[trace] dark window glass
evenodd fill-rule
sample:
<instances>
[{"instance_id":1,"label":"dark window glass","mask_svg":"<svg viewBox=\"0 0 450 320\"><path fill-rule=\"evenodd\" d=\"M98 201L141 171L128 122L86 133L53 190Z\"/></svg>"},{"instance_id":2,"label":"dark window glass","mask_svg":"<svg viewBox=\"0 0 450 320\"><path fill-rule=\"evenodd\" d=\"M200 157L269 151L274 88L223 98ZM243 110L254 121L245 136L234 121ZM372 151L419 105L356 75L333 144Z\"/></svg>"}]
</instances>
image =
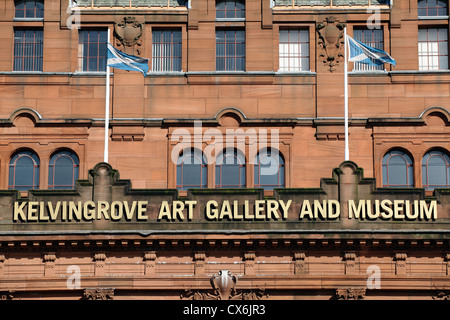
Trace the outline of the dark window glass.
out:
<instances>
[{"instance_id":1,"label":"dark window glass","mask_svg":"<svg viewBox=\"0 0 450 320\"><path fill-rule=\"evenodd\" d=\"M205 158L202 152L196 149L185 149L179 157L177 164L177 171L176 175L177 181L177 189L181 190L185 190L197 188L207 188L207 163Z\"/></svg>"},{"instance_id":2,"label":"dark window glass","mask_svg":"<svg viewBox=\"0 0 450 320\"><path fill-rule=\"evenodd\" d=\"M43 18L44 16L44 5L43 0L19 0L15 1L15 17L18 18Z\"/></svg>"},{"instance_id":3,"label":"dark window glass","mask_svg":"<svg viewBox=\"0 0 450 320\"><path fill-rule=\"evenodd\" d=\"M394 150L385 154L383 158L382 165L382 169L383 187L413 187L413 170L412 161L410 157L404 152L399 150Z\"/></svg>"},{"instance_id":4,"label":"dark window glass","mask_svg":"<svg viewBox=\"0 0 450 320\"><path fill-rule=\"evenodd\" d=\"M11 158L9 166L9 172L8 189L17 189L21 191L26 191L32 189L39 189L39 158L34 152L27 150L22 151L18 152Z\"/></svg>"},{"instance_id":5,"label":"dark window glass","mask_svg":"<svg viewBox=\"0 0 450 320\"><path fill-rule=\"evenodd\" d=\"M13 71L42 71L43 59L43 29L14 29L14 62Z\"/></svg>"},{"instance_id":6,"label":"dark window glass","mask_svg":"<svg viewBox=\"0 0 450 320\"><path fill-rule=\"evenodd\" d=\"M236 149L232 148L227 148L216 158L215 173L215 183L217 188L245 188L246 181L245 178L246 167L245 164L245 158L243 154Z\"/></svg>"},{"instance_id":7,"label":"dark window glass","mask_svg":"<svg viewBox=\"0 0 450 320\"><path fill-rule=\"evenodd\" d=\"M181 71L182 51L182 44L181 29L158 29L154 28L152 32L152 71Z\"/></svg>"},{"instance_id":8,"label":"dark window glass","mask_svg":"<svg viewBox=\"0 0 450 320\"><path fill-rule=\"evenodd\" d=\"M422 186L427 190L433 190L436 188L450 188L450 157L442 151L434 150L425 154L422 161Z\"/></svg>"},{"instance_id":9,"label":"dark window glass","mask_svg":"<svg viewBox=\"0 0 450 320\"><path fill-rule=\"evenodd\" d=\"M84 71L106 71L107 49L107 30L99 29L87 29L79 31L79 52L80 68Z\"/></svg>"},{"instance_id":10,"label":"dark window glass","mask_svg":"<svg viewBox=\"0 0 450 320\"><path fill-rule=\"evenodd\" d=\"M354 38L355 39L369 46L377 49L384 50L383 31L382 29L355 28L353 32ZM361 63L355 62L354 65L354 69L359 71L364 70L384 70L384 64L373 66Z\"/></svg>"},{"instance_id":11,"label":"dark window glass","mask_svg":"<svg viewBox=\"0 0 450 320\"><path fill-rule=\"evenodd\" d=\"M216 18L228 19L245 18L245 3L244 1L234 0L220 0L216 2Z\"/></svg>"},{"instance_id":12,"label":"dark window glass","mask_svg":"<svg viewBox=\"0 0 450 320\"><path fill-rule=\"evenodd\" d=\"M79 172L79 161L78 156L74 153L68 150L56 152L51 158L49 164L48 189L75 189L75 182L78 178Z\"/></svg>"},{"instance_id":13,"label":"dark window glass","mask_svg":"<svg viewBox=\"0 0 450 320\"><path fill-rule=\"evenodd\" d=\"M259 152L255 159L254 170L254 184L255 188L264 188L264 190L272 190L275 188L285 188L285 164L283 159L277 150L269 148L263 150Z\"/></svg>"},{"instance_id":14,"label":"dark window glass","mask_svg":"<svg viewBox=\"0 0 450 320\"><path fill-rule=\"evenodd\" d=\"M419 0L418 3L418 16L447 16L448 14L448 1L434 0Z\"/></svg>"},{"instance_id":15,"label":"dark window glass","mask_svg":"<svg viewBox=\"0 0 450 320\"><path fill-rule=\"evenodd\" d=\"M216 71L245 71L245 31L241 29L217 29L216 32Z\"/></svg>"}]
</instances>

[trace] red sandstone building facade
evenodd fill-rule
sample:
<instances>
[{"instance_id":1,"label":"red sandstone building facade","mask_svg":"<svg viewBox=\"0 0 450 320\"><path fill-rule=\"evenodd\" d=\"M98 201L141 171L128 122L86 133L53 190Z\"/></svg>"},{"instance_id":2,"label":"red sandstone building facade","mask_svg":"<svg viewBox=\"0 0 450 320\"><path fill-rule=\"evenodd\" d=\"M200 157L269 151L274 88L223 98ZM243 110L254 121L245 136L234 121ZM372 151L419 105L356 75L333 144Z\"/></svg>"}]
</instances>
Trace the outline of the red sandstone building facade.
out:
<instances>
[{"instance_id":1,"label":"red sandstone building facade","mask_svg":"<svg viewBox=\"0 0 450 320\"><path fill-rule=\"evenodd\" d=\"M293 0L201 1L11 0L0 1L1 52L0 57L0 198L0 289L2 297L22 299L44 298L185 299L324 299L449 298L450 277L449 221L450 217L450 95L448 1L311 1ZM349 130L350 162L344 162L344 26L351 37L390 53L397 64L372 67L349 62ZM105 111L106 41L126 53L150 59L148 75L116 69L110 77L109 164L96 165L103 161ZM350 217L350 201L388 201L394 213L396 200L403 201L401 211L419 215L421 210L436 210L437 217L360 220ZM58 201L96 205L105 202L111 210L115 200L122 209L122 218L114 220L111 211L92 220L80 211L80 219L50 218L49 201L54 209ZM251 206L247 219L204 219L210 202L239 201L240 211L247 199ZM307 201L338 201L342 212L338 219L299 219ZM125 219L125 202L144 201L147 219L137 219L138 203L133 218ZM278 171L269 178L261 174L265 158L276 162ZM366 282L374 269L381 275L380 286L374 289ZM265 217L255 218L255 202L264 200ZM270 200L277 201L278 218L267 215ZM168 201L172 216L159 216L162 201ZM225 138L231 131L236 139L234 146L226 146ZM229 276L235 286L223 289L221 279ZM34 220L33 210L39 212L41 202L47 211ZM280 200L291 203L284 217ZM188 201L197 201L189 220ZM172 208L183 202L177 218Z\"/></svg>"}]
</instances>

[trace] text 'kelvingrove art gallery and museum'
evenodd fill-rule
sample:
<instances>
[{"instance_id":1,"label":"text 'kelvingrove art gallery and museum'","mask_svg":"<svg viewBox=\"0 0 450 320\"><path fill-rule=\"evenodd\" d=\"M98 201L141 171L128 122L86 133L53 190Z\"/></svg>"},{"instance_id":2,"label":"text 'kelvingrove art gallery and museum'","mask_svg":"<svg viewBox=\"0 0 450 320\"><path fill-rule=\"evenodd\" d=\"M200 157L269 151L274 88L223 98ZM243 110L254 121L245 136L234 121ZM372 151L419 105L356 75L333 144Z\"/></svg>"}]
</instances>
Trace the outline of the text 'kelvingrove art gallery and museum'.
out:
<instances>
[{"instance_id":1,"label":"text 'kelvingrove art gallery and museum'","mask_svg":"<svg viewBox=\"0 0 450 320\"><path fill-rule=\"evenodd\" d=\"M261 300L315 299L319 300L450 299L450 129L449 0L14 0L0 0L0 240L0 298L18 300L40 299Z\"/></svg>"}]
</instances>

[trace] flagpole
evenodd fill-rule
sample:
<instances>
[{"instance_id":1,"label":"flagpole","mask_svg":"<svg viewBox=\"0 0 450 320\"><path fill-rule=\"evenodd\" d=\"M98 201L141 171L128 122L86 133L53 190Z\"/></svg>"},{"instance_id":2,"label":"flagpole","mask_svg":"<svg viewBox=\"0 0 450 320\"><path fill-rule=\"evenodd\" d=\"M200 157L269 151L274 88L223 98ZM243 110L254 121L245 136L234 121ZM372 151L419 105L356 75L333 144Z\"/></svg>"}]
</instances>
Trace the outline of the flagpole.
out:
<instances>
[{"instance_id":1,"label":"flagpole","mask_svg":"<svg viewBox=\"0 0 450 320\"><path fill-rule=\"evenodd\" d=\"M348 56L347 49L348 51L347 44L347 34L346 27L344 27L344 57L345 55L344 64L344 95L345 123L345 161L349 161L349 143L348 134L349 136L348 127L348 74Z\"/></svg>"},{"instance_id":2,"label":"flagpole","mask_svg":"<svg viewBox=\"0 0 450 320\"><path fill-rule=\"evenodd\" d=\"M106 67L106 86L105 117L104 148L104 162L108 163L109 143L109 118L110 96L110 68L107 64ZM107 43L109 43L110 39L110 30L108 27L107 38Z\"/></svg>"}]
</instances>

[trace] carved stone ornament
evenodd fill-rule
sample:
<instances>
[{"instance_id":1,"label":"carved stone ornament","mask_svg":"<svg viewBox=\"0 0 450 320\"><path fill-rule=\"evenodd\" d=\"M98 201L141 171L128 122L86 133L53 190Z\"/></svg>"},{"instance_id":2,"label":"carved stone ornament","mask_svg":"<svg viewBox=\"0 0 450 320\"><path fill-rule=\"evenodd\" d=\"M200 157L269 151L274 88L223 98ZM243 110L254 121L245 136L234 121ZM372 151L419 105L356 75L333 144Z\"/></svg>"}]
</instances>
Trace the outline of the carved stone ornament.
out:
<instances>
[{"instance_id":1,"label":"carved stone ornament","mask_svg":"<svg viewBox=\"0 0 450 320\"><path fill-rule=\"evenodd\" d=\"M143 23L136 21L136 17L124 17L122 21L115 24L114 30L117 38L116 45L122 51L126 53L133 54L137 53L139 56L141 53L141 48L135 48L136 46L139 47L142 45L142 41L141 37L143 32ZM121 45L124 48L120 48Z\"/></svg>"},{"instance_id":2,"label":"carved stone ornament","mask_svg":"<svg viewBox=\"0 0 450 320\"><path fill-rule=\"evenodd\" d=\"M339 22L333 17L331 16L326 18L324 22L317 24L316 29L318 33L318 44L322 50L320 52L319 56L324 64L328 66L329 71L332 72L336 70L334 67L339 65L339 63L344 57L343 48L344 50L344 35L343 31L345 26L345 24Z\"/></svg>"},{"instance_id":3,"label":"carved stone ornament","mask_svg":"<svg viewBox=\"0 0 450 320\"><path fill-rule=\"evenodd\" d=\"M366 289L364 288L339 288L337 289L336 290L336 299L341 300L361 300L365 298L366 293Z\"/></svg>"},{"instance_id":4,"label":"carved stone ornament","mask_svg":"<svg viewBox=\"0 0 450 320\"><path fill-rule=\"evenodd\" d=\"M446 290L448 291L443 290L439 290L432 294L433 301L434 300L450 300L450 291Z\"/></svg>"},{"instance_id":5,"label":"carved stone ornament","mask_svg":"<svg viewBox=\"0 0 450 320\"><path fill-rule=\"evenodd\" d=\"M231 274L231 272L227 270L221 270L210 278L210 282L213 290L195 290L187 289L181 295L181 299L202 300L258 300L269 297L268 296L263 289L246 289L237 291L235 288L237 283L237 277Z\"/></svg>"},{"instance_id":6,"label":"carved stone ornament","mask_svg":"<svg viewBox=\"0 0 450 320\"><path fill-rule=\"evenodd\" d=\"M85 300L112 300L114 296L114 288L87 288L83 290L83 295L82 299Z\"/></svg>"}]
</instances>

